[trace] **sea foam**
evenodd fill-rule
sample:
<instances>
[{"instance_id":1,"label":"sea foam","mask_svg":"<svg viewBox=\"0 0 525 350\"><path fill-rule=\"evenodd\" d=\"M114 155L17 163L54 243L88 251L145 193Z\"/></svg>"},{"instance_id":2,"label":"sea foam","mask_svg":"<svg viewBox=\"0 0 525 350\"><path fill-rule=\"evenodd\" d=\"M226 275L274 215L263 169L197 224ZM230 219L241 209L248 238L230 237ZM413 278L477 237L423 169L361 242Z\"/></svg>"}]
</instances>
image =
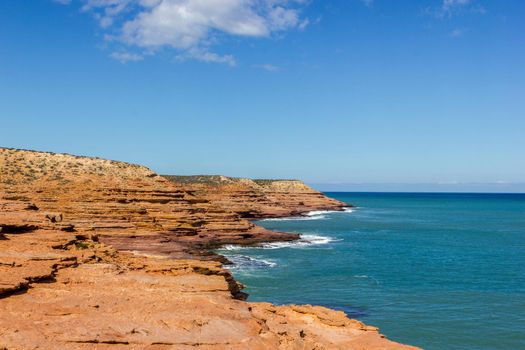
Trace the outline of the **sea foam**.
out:
<instances>
[{"instance_id":1,"label":"sea foam","mask_svg":"<svg viewBox=\"0 0 525 350\"><path fill-rule=\"evenodd\" d=\"M304 214L304 216L285 217L281 218L273 218L263 219L260 221L302 221L319 220L326 219L328 214L347 213L351 213L355 211L355 207L346 207L342 211L328 210L321 210L311 211Z\"/></svg>"},{"instance_id":2,"label":"sea foam","mask_svg":"<svg viewBox=\"0 0 525 350\"><path fill-rule=\"evenodd\" d=\"M324 215L310 215L306 214L307 216L288 217L278 218L271 218L260 220L263 221L304 221L317 220L324 219L327 217Z\"/></svg>"},{"instance_id":3,"label":"sea foam","mask_svg":"<svg viewBox=\"0 0 525 350\"><path fill-rule=\"evenodd\" d=\"M270 268L274 267L278 264L273 261L264 259L255 258L248 256L242 255L232 255L226 257L234 264L228 267L230 268L255 269L259 269Z\"/></svg>"},{"instance_id":4,"label":"sea foam","mask_svg":"<svg viewBox=\"0 0 525 350\"><path fill-rule=\"evenodd\" d=\"M302 248L312 246L323 245L342 240L330 237L318 235L310 234L301 234L299 240L292 241L274 242L263 243L262 245L254 246L228 245L221 247L221 250L232 251L247 249L269 249L292 248Z\"/></svg>"},{"instance_id":5,"label":"sea foam","mask_svg":"<svg viewBox=\"0 0 525 350\"><path fill-rule=\"evenodd\" d=\"M312 246L322 245L331 243L339 240L337 240L331 237L309 234L302 234L299 240L294 241L280 242L276 242L264 243L262 246L263 249L269 249L292 248L302 248Z\"/></svg>"}]
</instances>

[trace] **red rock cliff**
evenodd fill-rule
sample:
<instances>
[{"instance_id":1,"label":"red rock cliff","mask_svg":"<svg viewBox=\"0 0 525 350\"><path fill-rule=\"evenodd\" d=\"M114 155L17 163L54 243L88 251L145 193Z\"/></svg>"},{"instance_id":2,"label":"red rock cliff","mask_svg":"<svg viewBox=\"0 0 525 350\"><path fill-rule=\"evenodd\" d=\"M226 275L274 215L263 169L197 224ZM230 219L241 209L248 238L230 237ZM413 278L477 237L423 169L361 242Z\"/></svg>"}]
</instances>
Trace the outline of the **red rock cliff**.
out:
<instances>
[{"instance_id":1,"label":"red rock cliff","mask_svg":"<svg viewBox=\"0 0 525 350\"><path fill-rule=\"evenodd\" d=\"M141 166L92 158L0 148L0 349L260 349L407 349L412 348L386 340L373 328L348 318L341 312L314 306L276 306L266 303L250 303L243 301L239 285L205 248L219 243L253 243L271 240L296 239L295 235L271 232L242 219L238 214L170 182Z\"/></svg>"},{"instance_id":2,"label":"red rock cliff","mask_svg":"<svg viewBox=\"0 0 525 350\"><path fill-rule=\"evenodd\" d=\"M163 176L169 180L196 195L207 199L212 203L235 212L245 218L261 218L294 216L317 210L340 210L350 205L328 197L308 186L298 180L256 180L241 178L234 178L222 176Z\"/></svg>"}]
</instances>

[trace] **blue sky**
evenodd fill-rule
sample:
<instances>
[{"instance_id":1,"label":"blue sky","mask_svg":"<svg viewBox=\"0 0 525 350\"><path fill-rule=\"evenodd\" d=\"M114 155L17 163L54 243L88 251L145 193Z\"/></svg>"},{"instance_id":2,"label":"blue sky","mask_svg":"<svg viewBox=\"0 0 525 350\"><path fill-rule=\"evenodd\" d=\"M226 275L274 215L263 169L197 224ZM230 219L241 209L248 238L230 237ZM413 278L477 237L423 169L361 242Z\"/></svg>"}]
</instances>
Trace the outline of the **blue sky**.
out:
<instances>
[{"instance_id":1,"label":"blue sky","mask_svg":"<svg viewBox=\"0 0 525 350\"><path fill-rule=\"evenodd\" d=\"M159 172L174 174L220 174L251 177L297 178L347 189L362 188L363 184L396 184L443 186L468 190L472 184L489 189L503 186L508 190L525 190L525 23L525 2L477 0L375 1L343 0L0 0L0 113L2 146L89 155L144 164Z\"/></svg>"}]
</instances>

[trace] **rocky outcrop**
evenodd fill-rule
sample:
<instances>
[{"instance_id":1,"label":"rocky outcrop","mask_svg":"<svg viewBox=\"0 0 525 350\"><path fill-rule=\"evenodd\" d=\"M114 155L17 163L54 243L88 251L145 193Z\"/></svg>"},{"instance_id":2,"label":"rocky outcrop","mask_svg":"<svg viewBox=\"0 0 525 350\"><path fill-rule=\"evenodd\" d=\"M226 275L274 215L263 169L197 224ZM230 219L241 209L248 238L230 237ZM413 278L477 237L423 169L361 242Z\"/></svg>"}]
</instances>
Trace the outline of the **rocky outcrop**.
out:
<instances>
[{"instance_id":1,"label":"rocky outcrop","mask_svg":"<svg viewBox=\"0 0 525 350\"><path fill-rule=\"evenodd\" d=\"M145 239L171 242L173 257L189 257L176 255L196 248L228 243L248 244L272 240L296 240L297 235L269 231L241 218L238 214L220 207L201 197L196 196L144 167L127 163L69 155L6 149L0 149L0 165L2 172L0 193L4 199L3 208L19 206L16 214L11 211L9 218L20 216L25 223L44 228L55 228L100 234L102 240L118 241L121 248L128 242L133 250Z\"/></svg>"},{"instance_id":2,"label":"rocky outcrop","mask_svg":"<svg viewBox=\"0 0 525 350\"><path fill-rule=\"evenodd\" d=\"M241 287L220 263L220 257L209 253L208 248L223 243L251 244L271 240L296 239L296 235L268 231L245 220L237 214L170 182L141 166L92 158L0 148L0 349L102 349L111 348L134 349L395 349L411 348L386 340L373 328L349 319L341 312L313 306L275 306L265 303L247 303Z\"/></svg>"},{"instance_id":3,"label":"rocky outcrop","mask_svg":"<svg viewBox=\"0 0 525 350\"><path fill-rule=\"evenodd\" d=\"M325 210L341 210L352 205L329 198L298 180L257 180L219 176L163 176L175 184L200 197L205 198L212 203L237 213L242 217L250 219L295 216L302 215L310 211Z\"/></svg>"}]
</instances>

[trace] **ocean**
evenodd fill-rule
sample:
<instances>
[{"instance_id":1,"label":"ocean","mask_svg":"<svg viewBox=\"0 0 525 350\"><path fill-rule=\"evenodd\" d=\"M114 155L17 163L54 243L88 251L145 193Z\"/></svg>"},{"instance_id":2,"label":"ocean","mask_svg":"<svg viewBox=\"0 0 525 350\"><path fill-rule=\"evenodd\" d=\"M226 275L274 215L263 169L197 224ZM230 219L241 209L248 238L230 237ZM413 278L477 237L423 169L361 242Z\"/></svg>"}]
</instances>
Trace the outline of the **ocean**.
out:
<instances>
[{"instance_id":1,"label":"ocean","mask_svg":"<svg viewBox=\"0 0 525 350\"><path fill-rule=\"evenodd\" d=\"M246 285L250 301L267 301L279 304L317 304L344 311L351 317L376 327L391 340L430 349L493 350L525 349L525 194L490 194L340 193L326 195L357 206L344 212L311 212L307 217L262 220L256 223L273 230L300 233L302 238L299 242L267 244L257 248L226 247L218 251L235 263L229 267L237 280Z\"/></svg>"}]
</instances>

